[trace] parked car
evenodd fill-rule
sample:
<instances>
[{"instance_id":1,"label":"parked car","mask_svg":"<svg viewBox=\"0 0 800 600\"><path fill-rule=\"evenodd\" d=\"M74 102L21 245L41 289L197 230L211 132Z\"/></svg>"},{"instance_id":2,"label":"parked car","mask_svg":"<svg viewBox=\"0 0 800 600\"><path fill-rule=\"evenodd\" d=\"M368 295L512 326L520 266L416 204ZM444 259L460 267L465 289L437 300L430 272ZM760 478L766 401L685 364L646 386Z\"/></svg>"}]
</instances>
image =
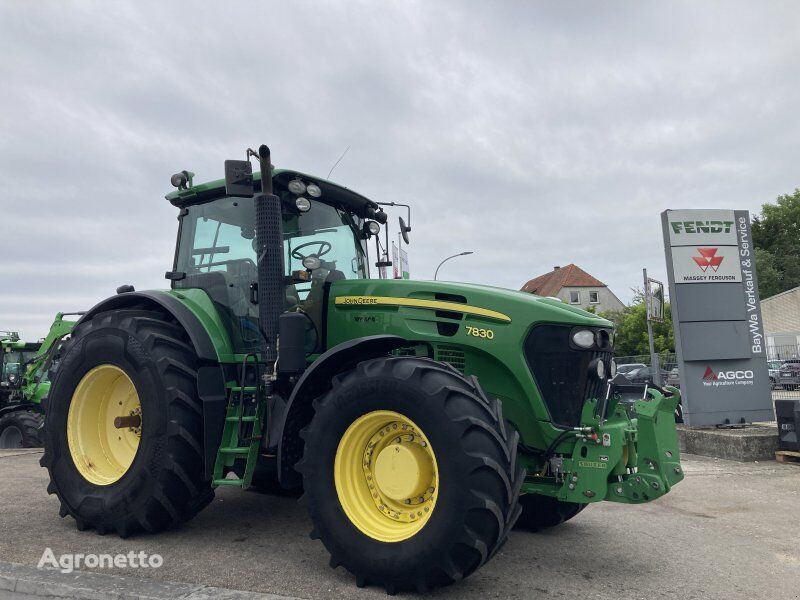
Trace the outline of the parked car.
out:
<instances>
[{"instance_id":1,"label":"parked car","mask_svg":"<svg viewBox=\"0 0 800 600\"><path fill-rule=\"evenodd\" d=\"M642 368L648 366L643 363L631 363L627 364L623 364L617 365L617 372L627 376L627 374L631 372Z\"/></svg>"},{"instance_id":2,"label":"parked car","mask_svg":"<svg viewBox=\"0 0 800 600\"><path fill-rule=\"evenodd\" d=\"M800 387L800 359L790 359L785 362L781 368L780 371L778 382L783 388L790 391L794 391Z\"/></svg>"},{"instance_id":3,"label":"parked car","mask_svg":"<svg viewBox=\"0 0 800 600\"><path fill-rule=\"evenodd\" d=\"M785 364L783 360L768 360L769 377L772 389L778 388L778 381L780 377L780 373L781 367Z\"/></svg>"},{"instance_id":4,"label":"parked car","mask_svg":"<svg viewBox=\"0 0 800 600\"><path fill-rule=\"evenodd\" d=\"M654 378L655 370L653 367L647 366L643 366L624 375L633 383L638 384L652 383ZM661 380L662 383L666 382L670 372L660 368Z\"/></svg>"}]
</instances>

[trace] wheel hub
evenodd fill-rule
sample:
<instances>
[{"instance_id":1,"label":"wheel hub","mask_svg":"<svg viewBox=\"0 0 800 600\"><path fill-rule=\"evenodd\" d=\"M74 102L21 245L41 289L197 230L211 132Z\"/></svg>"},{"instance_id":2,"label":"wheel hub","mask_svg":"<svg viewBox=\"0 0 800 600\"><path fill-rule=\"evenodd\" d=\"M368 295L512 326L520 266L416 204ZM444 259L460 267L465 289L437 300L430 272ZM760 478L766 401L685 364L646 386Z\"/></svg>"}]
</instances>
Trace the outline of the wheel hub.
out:
<instances>
[{"instance_id":1,"label":"wheel hub","mask_svg":"<svg viewBox=\"0 0 800 600\"><path fill-rule=\"evenodd\" d=\"M395 500L416 499L427 490L432 478L432 464L429 456L421 446L413 442L414 435L398 437L399 442L395 442L384 448L378 455L374 465L375 481L379 493Z\"/></svg>"}]
</instances>

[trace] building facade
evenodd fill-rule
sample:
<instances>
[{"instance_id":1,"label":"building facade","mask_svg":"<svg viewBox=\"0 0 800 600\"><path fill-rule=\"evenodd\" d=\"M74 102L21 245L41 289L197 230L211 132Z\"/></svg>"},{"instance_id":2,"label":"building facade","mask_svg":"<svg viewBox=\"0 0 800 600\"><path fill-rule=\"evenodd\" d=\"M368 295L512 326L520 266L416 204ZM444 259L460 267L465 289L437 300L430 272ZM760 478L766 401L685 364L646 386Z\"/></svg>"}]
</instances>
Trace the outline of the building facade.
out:
<instances>
[{"instance_id":1,"label":"building facade","mask_svg":"<svg viewBox=\"0 0 800 600\"><path fill-rule=\"evenodd\" d=\"M800 345L800 286L761 300L761 307L769 355L774 358L792 358L797 356Z\"/></svg>"},{"instance_id":2,"label":"building facade","mask_svg":"<svg viewBox=\"0 0 800 600\"><path fill-rule=\"evenodd\" d=\"M530 280L522 286L521 291L548 297L555 297L568 304L587 310L591 310L597 313L613 310L622 310L624 305L605 284L576 265L570 264L564 267L557 266L550 272Z\"/></svg>"}]
</instances>

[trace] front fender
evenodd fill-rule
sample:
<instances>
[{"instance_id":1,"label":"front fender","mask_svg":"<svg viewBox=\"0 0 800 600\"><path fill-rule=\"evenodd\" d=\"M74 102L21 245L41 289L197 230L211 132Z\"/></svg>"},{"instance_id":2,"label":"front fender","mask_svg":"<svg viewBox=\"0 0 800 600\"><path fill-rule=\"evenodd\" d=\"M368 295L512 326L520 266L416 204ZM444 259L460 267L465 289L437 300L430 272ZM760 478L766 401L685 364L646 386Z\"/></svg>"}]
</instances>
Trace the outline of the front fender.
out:
<instances>
[{"instance_id":1,"label":"front fender","mask_svg":"<svg viewBox=\"0 0 800 600\"><path fill-rule=\"evenodd\" d=\"M314 412L312 402L330 388L332 378L339 373L352 369L360 362L384 355L411 342L401 337L392 335L374 335L349 340L332 347L315 360L303 374L292 391L281 418L278 430L280 434L277 453L279 481L284 488L298 487L302 481L294 466L302 457L304 442L299 436L300 431L310 422Z\"/></svg>"}]
</instances>

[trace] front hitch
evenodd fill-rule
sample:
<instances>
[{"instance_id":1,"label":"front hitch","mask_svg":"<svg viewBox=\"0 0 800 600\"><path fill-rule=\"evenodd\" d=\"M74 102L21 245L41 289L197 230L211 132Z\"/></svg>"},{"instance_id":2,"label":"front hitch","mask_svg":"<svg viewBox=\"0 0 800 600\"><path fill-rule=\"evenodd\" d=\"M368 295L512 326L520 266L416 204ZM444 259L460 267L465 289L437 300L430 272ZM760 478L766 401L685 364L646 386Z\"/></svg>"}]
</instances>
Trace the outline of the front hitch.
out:
<instances>
[{"instance_id":1,"label":"front hitch","mask_svg":"<svg viewBox=\"0 0 800 600\"><path fill-rule=\"evenodd\" d=\"M609 492L607 499L620 502L635 503L647 502L663 495L685 477L681 465L675 418L675 412L681 398L679 389L667 386L665 394L653 388L647 388L647 398L635 402L636 439L629 441L629 447L635 443L635 472L623 474Z\"/></svg>"},{"instance_id":2,"label":"front hitch","mask_svg":"<svg viewBox=\"0 0 800 600\"><path fill-rule=\"evenodd\" d=\"M563 459L564 483L557 495L558 499L570 502L584 503L606 500L624 503L641 503L648 502L665 494L684 477L680 462L675 415L675 411L680 399L680 392L675 388L667 388L666 393L649 387L644 398L635 402L635 418L629 418L624 406L615 401L608 405L613 412L608 419L601 418L597 400L589 400L584 407L582 421L583 427L571 457Z\"/></svg>"}]
</instances>

